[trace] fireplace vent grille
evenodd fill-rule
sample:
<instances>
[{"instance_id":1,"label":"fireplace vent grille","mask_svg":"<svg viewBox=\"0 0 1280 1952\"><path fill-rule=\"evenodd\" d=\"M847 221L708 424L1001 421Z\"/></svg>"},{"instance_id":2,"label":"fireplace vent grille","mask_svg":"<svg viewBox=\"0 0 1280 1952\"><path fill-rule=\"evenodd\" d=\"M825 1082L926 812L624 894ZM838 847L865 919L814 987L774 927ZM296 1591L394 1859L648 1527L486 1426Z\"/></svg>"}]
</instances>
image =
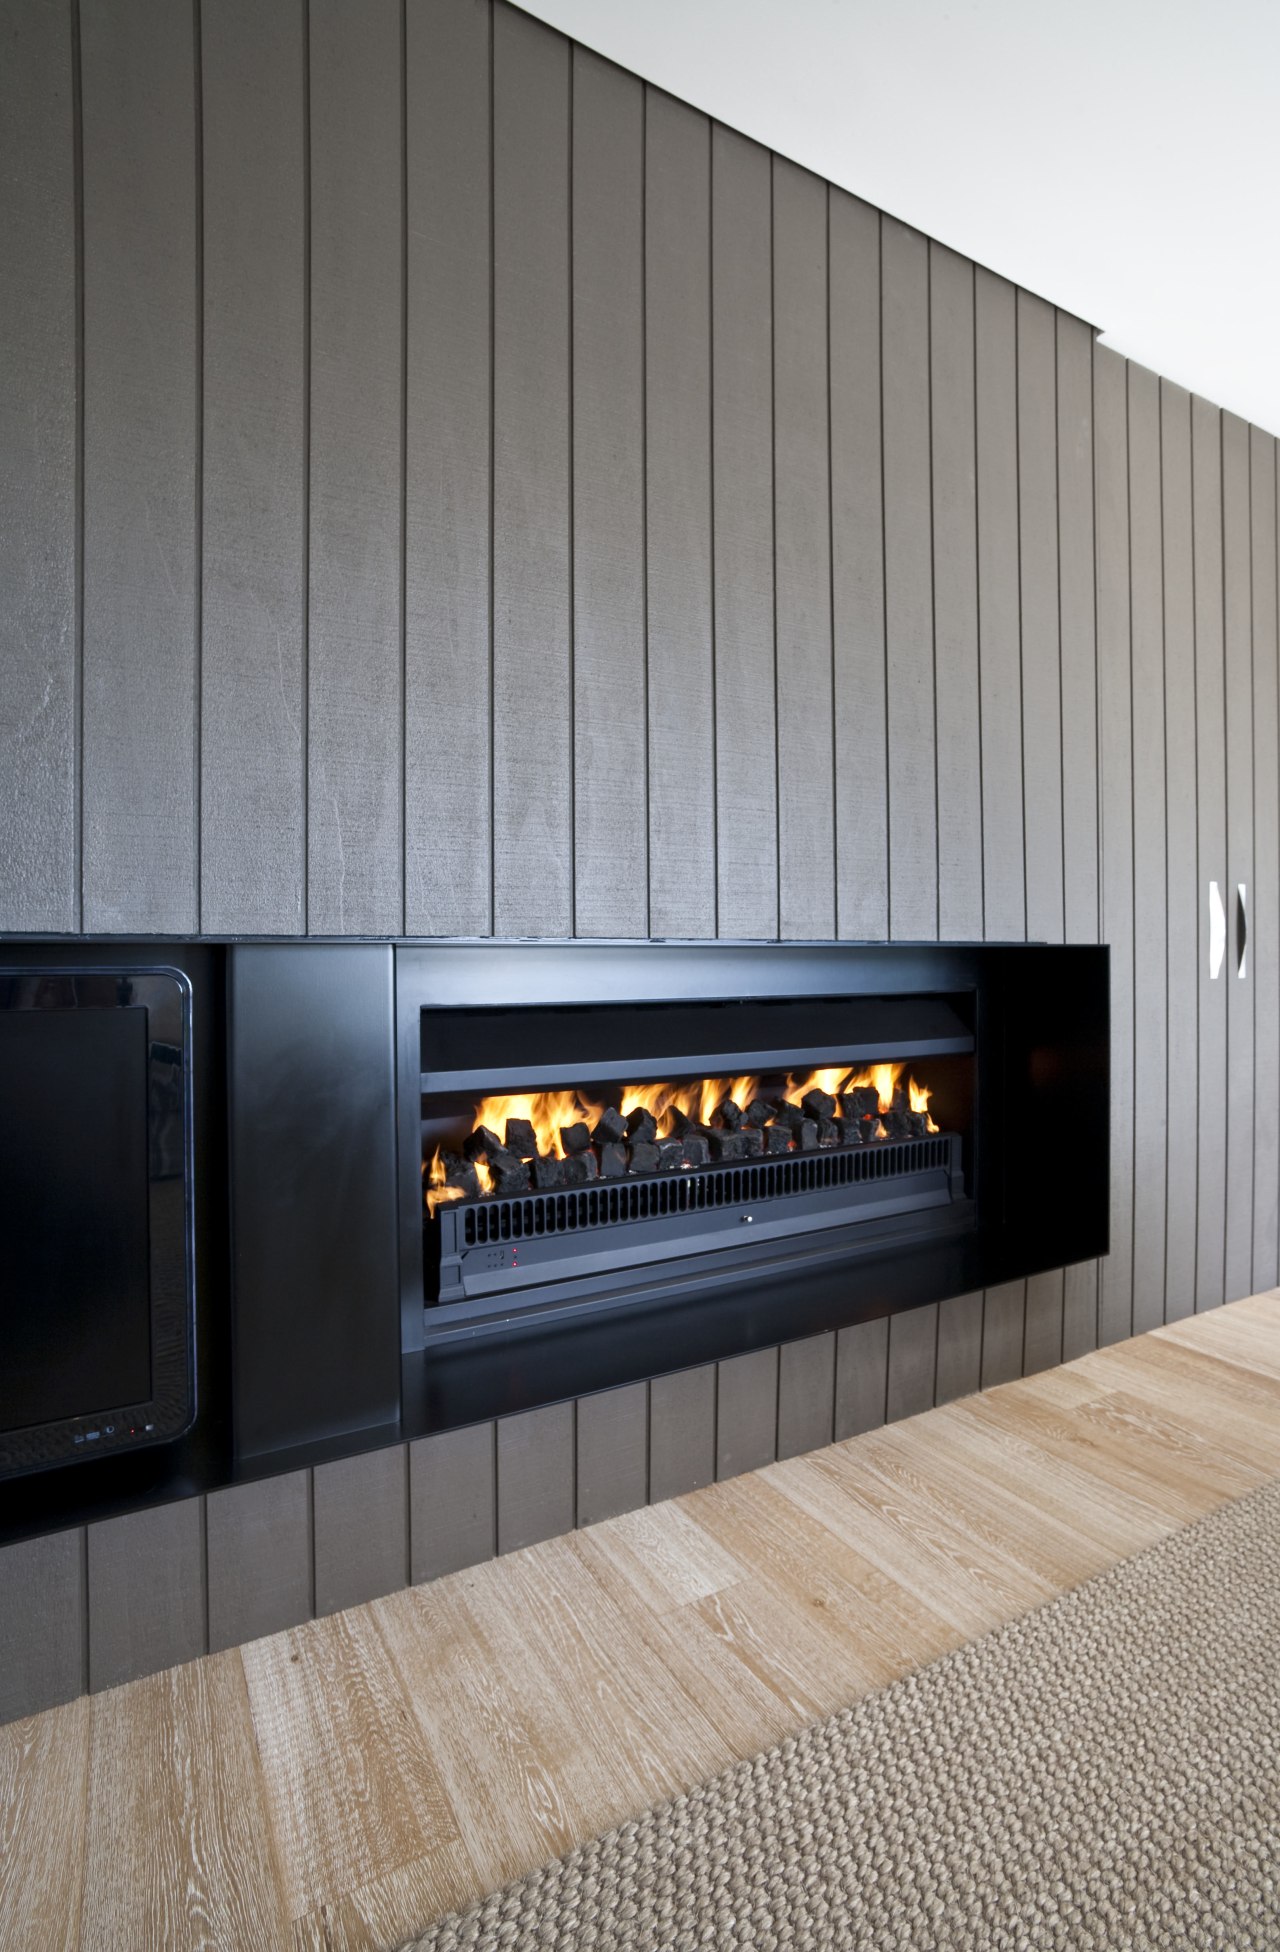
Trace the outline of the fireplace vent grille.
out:
<instances>
[{"instance_id":1,"label":"fireplace vent grille","mask_svg":"<svg viewBox=\"0 0 1280 1952\"><path fill-rule=\"evenodd\" d=\"M864 1148L805 1155L602 1184L586 1189L469 1203L459 1211L465 1245L469 1247L771 1199L928 1170L951 1164L953 1137L941 1134L915 1140L872 1144Z\"/></svg>"}]
</instances>

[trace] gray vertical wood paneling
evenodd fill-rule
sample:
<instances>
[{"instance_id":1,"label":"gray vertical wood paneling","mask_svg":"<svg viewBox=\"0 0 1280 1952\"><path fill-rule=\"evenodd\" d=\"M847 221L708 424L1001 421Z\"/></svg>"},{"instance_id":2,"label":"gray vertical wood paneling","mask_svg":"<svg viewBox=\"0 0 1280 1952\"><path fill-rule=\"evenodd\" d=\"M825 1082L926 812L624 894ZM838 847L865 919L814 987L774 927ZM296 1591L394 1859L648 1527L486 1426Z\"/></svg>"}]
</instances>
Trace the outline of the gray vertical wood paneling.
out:
<instances>
[{"instance_id":1,"label":"gray vertical wood paneling","mask_svg":"<svg viewBox=\"0 0 1280 1952\"><path fill-rule=\"evenodd\" d=\"M1095 560L1096 564L1102 939L1110 945L1111 989L1111 1180L1110 1253L1101 1266L1099 1341L1104 1346L1130 1335L1133 1321L1133 973L1134 969L1133 888L1132 719L1129 574L1128 422L1125 362L1112 350L1098 346L1094 353Z\"/></svg>"},{"instance_id":2,"label":"gray vertical wood paneling","mask_svg":"<svg viewBox=\"0 0 1280 1952\"><path fill-rule=\"evenodd\" d=\"M1099 920L1098 744L1096 655L1093 430L1093 331L1080 321L1060 312L1057 316L1058 575L1060 608L1064 889L1065 937L1072 943L1097 942Z\"/></svg>"},{"instance_id":3,"label":"gray vertical wood paneling","mask_svg":"<svg viewBox=\"0 0 1280 1952\"><path fill-rule=\"evenodd\" d=\"M1164 720L1164 642L1159 403L1158 378L1145 368L1130 362L1128 374L1131 647L1134 708L1132 750L1133 838L1133 914L1135 975L1141 1002L1133 1018L1134 1080L1133 1330L1140 1333L1163 1323L1166 1255L1167 1009L1165 741Z\"/></svg>"},{"instance_id":4,"label":"gray vertical wood paneling","mask_svg":"<svg viewBox=\"0 0 1280 1952\"><path fill-rule=\"evenodd\" d=\"M656 936L709 936L716 929L715 712L713 654L711 521L710 136L706 118L652 88L646 92L645 245L649 932Z\"/></svg>"},{"instance_id":5,"label":"gray vertical wood paneling","mask_svg":"<svg viewBox=\"0 0 1280 1952\"><path fill-rule=\"evenodd\" d=\"M572 933L573 820L570 703L572 692L570 529L570 47L561 35L507 6L494 10L494 410L493 661L494 927L500 935Z\"/></svg>"},{"instance_id":6,"label":"gray vertical wood paneling","mask_svg":"<svg viewBox=\"0 0 1280 1952\"><path fill-rule=\"evenodd\" d=\"M216 1652L293 1626L313 1617L312 1513L310 1473L300 1471L214 1491L207 1498L206 1524L209 1652Z\"/></svg>"},{"instance_id":7,"label":"gray vertical wood paneling","mask_svg":"<svg viewBox=\"0 0 1280 1952\"><path fill-rule=\"evenodd\" d=\"M305 682L307 358L306 209L306 50L304 15L296 0L206 0L202 8L203 254L203 433L200 754L200 927L207 933L297 934L305 930Z\"/></svg>"},{"instance_id":8,"label":"gray vertical wood paneling","mask_svg":"<svg viewBox=\"0 0 1280 1952\"><path fill-rule=\"evenodd\" d=\"M1063 1272L1063 1316L1062 1361L1071 1361L1096 1349L1098 1342L1098 1323L1100 1264L1096 1259L1070 1266Z\"/></svg>"},{"instance_id":9,"label":"gray vertical wood paneling","mask_svg":"<svg viewBox=\"0 0 1280 1952\"><path fill-rule=\"evenodd\" d=\"M978 650L976 462L974 359L974 274L971 262L940 245L930 245L930 351L932 514L937 714L938 930L944 940L976 940L982 937L982 822Z\"/></svg>"},{"instance_id":10,"label":"gray vertical wood paneling","mask_svg":"<svg viewBox=\"0 0 1280 1952\"><path fill-rule=\"evenodd\" d=\"M77 1697L86 1690L84 1562L85 1538L82 1528L0 1547L0 1723L34 1714Z\"/></svg>"},{"instance_id":11,"label":"gray vertical wood paneling","mask_svg":"<svg viewBox=\"0 0 1280 1952\"><path fill-rule=\"evenodd\" d=\"M1063 839L1063 773L1059 620L1055 313L1044 301L1020 289L1016 301L1017 355L1019 555L1023 762L1027 935L1036 941L1059 942L1064 939Z\"/></svg>"},{"instance_id":12,"label":"gray vertical wood paneling","mask_svg":"<svg viewBox=\"0 0 1280 1952\"><path fill-rule=\"evenodd\" d=\"M716 1459L716 1365L710 1364L654 1379L650 1385L649 1470L649 1498L655 1503L714 1482Z\"/></svg>"},{"instance_id":13,"label":"gray vertical wood paneling","mask_svg":"<svg viewBox=\"0 0 1280 1952\"><path fill-rule=\"evenodd\" d=\"M778 1352L776 1347L755 1351L720 1362L717 1367L716 1477L725 1479L773 1462L777 1456Z\"/></svg>"},{"instance_id":14,"label":"gray vertical wood paneling","mask_svg":"<svg viewBox=\"0 0 1280 1952\"><path fill-rule=\"evenodd\" d=\"M0 17L4 52L0 67L0 251L0 431L0 753L0 930L69 931L78 926L78 610L77 606L78 306L75 157L76 143L71 10L7 0Z\"/></svg>"},{"instance_id":15,"label":"gray vertical wood paneling","mask_svg":"<svg viewBox=\"0 0 1280 1952\"><path fill-rule=\"evenodd\" d=\"M929 256L927 239L887 216L882 219L882 379L885 600L887 676L890 934L899 939L926 940L938 934L936 747L934 677L929 388Z\"/></svg>"},{"instance_id":16,"label":"gray vertical wood paneling","mask_svg":"<svg viewBox=\"0 0 1280 1952\"><path fill-rule=\"evenodd\" d=\"M937 1303L901 1312L890 1318L887 1375L886 1417L890 1422L914 1415L933 1406L935 1398L939 1312Z\"/></svg>"},{"instance_id":17,"label":"gray vertical wood paneling","mask_svg":"<svg viewBox=\"0 0 1280 1952\"><path fill-rule=\"evenodd\" d=\"M207 1651L204 1525L204 1500L194 1498L89 1525L87 1542L88 1687L94 1693L197 1657Z\"/></svg>"},{"instance_id":18,"label":"gray vertical wood paneling","mask_svg":"<svg viewBox=\"0 0 1280 1952\"><path fill-rule=\"evenodd\" d=\"M1251 536L1248 426L1233 413L1222 414L1223 560L1226 775L1228 951L1224 978L1227 988L1227 1123L1225 1297L1227 1303L1250 1293L1252 1277L1254 1167L1254 997L1258 964L1251 946L1243 981L1236 974L1235 929L1237 883L1245 883L1251 925L1259 894L1253 870L1253 690Z\"/></svg>"},{"instance_id":19,"label":"gray vertical wood paneling","mask_svg":"<svg viewBox=\"0 0 1280 1952\"><path fill-rule=\"evenodd\" d=\"M983 1389L1019 1378L1023 1372L1024 1344L1026 1312L1026 1282L1016 1281L986 1290L984 1305L983 1338L980 1383Z\"/></svg>"},{"instance_id":20,"label":"gray vertical wood paneling","mask_svg":"<svg viewBox=\"0 0 1280 1952\"><path fill-rule=\"evenodd\" d=\"M836 1337L833 1331L781 1345L779 1353L777 1453L781 1460L828 1445L833 1437Z\"/></svg>"},{"instance_id":21,"label":"gray vertical wood paneling","mask_svg":"<svg viewBox=\"0 0 1280 1952\"><path fill-rule=\"evenodd\" d=\"M939 1304L935 1394L936 1404L943 1404L978 1391L981 1378L982 1329L984 1296L980 1290L948 1299Z\"/></svg>"},{"instance_id":22,"label":"gray vertical wood paneling","mask_svg":"<svg viewBox=\"0 0 1280 1952\"><path fill-rule=\"evenodd\" d=\"M1277 715L1277 561L1276 440L1254 428L1250 430L1252 548L1253 706L1252 712L1254 805L1252 898L1250 918L1250 956L1254 994L1254 1176L1252 1288L1256 1292L1274 1286L1277 1279L1277 1201L1280 1190L1280 864L1280 808L1277 775L1280 758L1280 727Z\"/></svg>"},{"instance_id":23,"label":"gray vertical wood paneling","mask_svg":"<svg viewBox=\"0 0 1280 1952\"><path fill-rule=\"evenodd\" d=\"M885 1423L887 1398L888 1317L840 1329L837 1336L834 1433L837 1442L879 1427Z\"/></svg>"},{"instance_id":24,"label":"gray vertical wood paneling","mask_svg":"<svg viewBox=\"0 0 1280 1952\"><path fill-rule=\"evenodd\" d=\"M491 632L491 11L488 6L429 0L406 8L406 211L405 928L410 934L484 934L492 921Z\"/></svg>"},{"instance_id":25,"label":"gray vertical wood paneling","mask_svg":"<svg viewBox=\"0 0 1280 1952\"><path fill-rule=\"evenodd\" d=\"M1065 937L1063 740L1060 626L1056 314L1044 301L1019 289L1016 300L1018 455L1019 600L1021 654L1023 793L1027 936L1035 940L1060 943ZM1050 1270L1027 1282L1022 1363L1025 1374L1061 1361L1063 1339L1064 1275Z\"/></svg>"},{"instance_id":26,"label":"gray vertical wood paneling","mask_svg":"<svg viewBox=\"0 0 1280 1952\"><path fill-rule=\"evenodd\" d=\"M1058 514L1063 796L1064 916L1066 941L1087 943L1099 940L1099 860L1092 400L1093 331L1081 321L1061 312L1057 316L1057 388ZM1099 1263L1092 1261L1065 1270L1063 1309L1063 1358L1070 1361L1098 1346Z\"/></svg>"},{"instance_id":27,"label":"gray vertical wood paneling","mask_svg":"<svg viewBox=\"0 0 1280 1952\"><path fill-rule=\"evenodd\" d=\"M882 940L888 936L888 807L882 470L880 216L872 207L834 188L829 191L830 377L833 638L836 762L836 934L845 939Z\"/></svg>"},{"instance_id":28,"label":"gray vertical wood paneling","mask_svg":"<svg viewBox=\"0 0 1280 1952\"><path fill-rule=\"evenodd\" d=\"M491 1421L429 1436L409 1445L410 1547L410 1579L415 1584L489 1560L497 1550L496 1513L496 1425Z\"/></svg>"},{"instance_id":29,"label":"gray vertical wood paneling","mask_svg":"<svg viewBox=\"0 0 1280 1952\"><path fill-rule=\"evenodd\" d=\"M1078 319L1058 312L1056 322L1058 570L1061 687L1064 935L1069 942L1096 942L1100 924L1099 789L1095 577L1093 406L1093 331ZM1100 1268L1096 1260L1066 1268L1063 1275L1061 1359L1071 1360L1097 1347L1099 1332Z\"/></svg>"},{"instance_id":30,"label":"gray vertical wood paneling","mask_svg":"<svg viewBox=\"0 0 1280 1952\"><path fill-rule=\"evenodd\" d=\"M409 1578L409 1527L407 1447L398 1444L315 1467L313 1476L314 1588L316 1617L322 1617L404 1588Z\"/></svg>"},{"instance_id":31,"label":"gray vertical wood paneling","mask_svg":"<svg viewBox=\"0 0 1280 1952\"><path fill-rule=\"evenodd\" d=\"M648 1501L648 1457L649 1387L644 1381L580 1398L577 1403L576 1523L583 1527L644 1506Z\"/></svg>"},{"instance_id":32,"label":"gray vertical wood paneling","mask_svg":"<svg viewBox=\"0 0 1280 1952\"><path fill-rule=\"evenodd\" d=\"M975 270L975 354L984 891L984 933L991 940L1021 940L1025 933L1025 874L1023 833L1022 710L1019 631L1016 304L1014 287L978 266Z\"/></svg>"},{"instance_id":33,"label":"gray vertical wood paneling","mask_svg":"<svg viewBox=\"0 0 1280 1952\"><path fill-rule=\"evenodd\" d=\"M783 938L813 939L834 935L834 752L829 469L827 191L822 180L780 158L773 159L774 462L776 611L779 928Z\"/></svg>"},{"instance_id":34,"label":"gray vertical wood paneling","mask_svg":"<svg viewBox=\"0 0 1280 1952\"><path fill-rule=\"evenodd\" d=\"M1200 1311L1222 1304L1224 1293L1227 1143L1226 1132L1227 999L1232 976L1230 946L1219 978L1211 981L1208 970L1209 938L1208 885L1216 879L1229 919L1234 891L1229 884L1226 832L1225 744L1222 542L1221 414L1207 402L1192 396L1194 604L1195 608L1197 870L1199 1086L1198 1097L1196 1309Z\"/></svg>"},{"instance_id":35,"label":"gray vertical wood paneling","mask_svg":"<svg viewBox=\"0 0 1280 1952\"><path fill-rule=\"evenodd\" d=\"M124 0L119 6L82 9L84 290L83 765L83 926L88 932L194 932L198 928L196 766L197 622L197 465L200 415L198 331L196 69L192 10L163 0Z\"/></svg>"},{"instance_id":36,"label":"gray vertical wood paneling","mask_svg":"<svg viewBox=\"0 0 1280 1952\"><path fill-rule=\"evenodd\" d=\"M1165 772L1167 964L1167 1183L1165 1321L1192 1314L1195 1305L1197 1101L1197 910L1194 590L1192 568L1192 543L1190 399L1185 390L1161 381L1161 486L1163 537L1165 683Z\"/></svg>"},{"instance_id":37,"label":"gray vertical wood paneling","mask_svg":"<svg viewBox=\"0 0 1280 1952\"><path fill-rule=\"evenodd\" d=\"M395 934L403 927L402 823L403 819L402 521L403 458L403 165L401 119L401 11L395 0L371 0L356 13L340 0L310 0L310 352L308 774L308 928L314 933Z\"/></svg>"},{"instance_id":38,"label":"gray vertical wood paneling","mask_svg":"<svg viewBox=\"0 0 1280 1952\"><path fill-rule=\"evenodd\" d=\"M644 605L643 87L639 81L582 49L573 55L572 265L573 293L573 819L575 930L581 936L644 936L647 918L647 827L641 815L646 727Z\"/></svg>"},{"instance_id":39,"label":"gray vertical wood paneling","mask_svg":"<svg viewBox=\"0 0 1280 1952\"><path fill-rule=\"evenodd\" d=\"M778 763L774 621L772 176L770 152L727 129L713 125L711 179L712 323L717 911L719 933L730 938L771 938L778 934Z\"/></svg>"},{"instance_id":40,"label":"gray vertical wood paneling","mask_svg":"<svg viewBox=\"0 0 1280 1952\"><path fill-rule=\"evenodd\" d=\"M1027 1278L1022 1360L1022 1373L1030 1376L1063 1361L1064 1323L1064 1270L1051 1270Z\"/></svg>"},{"instance_id":41,"label":"gray vertical wood paneling","mask_svg":"<svg viewBox=\"0 0 1280 1952\"><path fill-rule=\"evenodd\" d=\"M571 1531L575 1522L576 1475L575 1452L575 1405L568 1401L501 1418L497 1425L497 1548L501 1554Z\"/></svg>"}]
</instances>

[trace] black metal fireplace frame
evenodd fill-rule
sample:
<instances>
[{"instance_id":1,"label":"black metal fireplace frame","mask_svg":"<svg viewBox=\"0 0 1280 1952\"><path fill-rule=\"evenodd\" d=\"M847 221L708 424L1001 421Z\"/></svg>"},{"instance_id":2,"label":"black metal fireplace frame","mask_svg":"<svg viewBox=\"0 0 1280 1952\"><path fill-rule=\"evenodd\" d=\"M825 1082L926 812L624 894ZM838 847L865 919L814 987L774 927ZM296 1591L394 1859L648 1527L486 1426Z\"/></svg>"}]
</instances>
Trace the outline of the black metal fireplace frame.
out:
<instances>
[{"instance_id":1,"label":"black metal fireplace frame","mask_svg":"<svg viewBox=\"0 0 1280 1952\"><path fill-rule=\"evenodd\" d=\"M1109 952L1096 946L695 942L484 942L403 945L396 954L397 1096L403 1412L427 1429L470 1421L841 1326L1103 1254L1108 1246ZM700 1305L690 1308L686 1290L664 1294L659 1283L638 1308L624 1291L615 1312L593 1310L577 1321L506 1320L496 1344L491 1323L478 1316L473 1335L438 1343L424 1322L420 1207L421 1011L554 1004L590 999L960 996L971 997L977 1034L978 1209L973 1225L932 1237L928 1228L867 1227L855 1279L844 1264L818 1266L796 1245L774 1281L751 1290L711 1280ZM1013 1125L999 1114L1012 1105Z\"/></svg>"}]
</instances>

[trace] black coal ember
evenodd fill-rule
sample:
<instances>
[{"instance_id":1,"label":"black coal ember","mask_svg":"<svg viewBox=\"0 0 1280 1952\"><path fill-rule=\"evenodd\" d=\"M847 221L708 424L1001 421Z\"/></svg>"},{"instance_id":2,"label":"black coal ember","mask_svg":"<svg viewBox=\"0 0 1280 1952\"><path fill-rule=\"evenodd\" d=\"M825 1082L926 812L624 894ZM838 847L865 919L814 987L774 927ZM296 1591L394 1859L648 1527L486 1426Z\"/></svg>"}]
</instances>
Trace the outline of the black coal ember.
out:
<instances>
[{"instance_id":1,"label":"black coal ember","mask_svg":"<svg viewBox=\"0 0 1280 1952\"><path fill-rule=\"evenodd\" d=\"M874 1118L878 1116L879 1095L876 1086L857 1086L844 1095L842 1108L846 1117L860 1119L866 1117Z\"/></svg>"},{"instance_id":2,"label":"black coal ember","mask_svg":"<svg viewBox=\"0 0 1280 1952\"><path fill-rule=\"evenodd\" d=\"M596 1156L592 1150L571 1153L563 1162L563 1182L566 1187L578 1186L596 1180L598 1176Z\"/></svg>"},{"instance_id":3,"label":"black coal ember","mask_svg":"<svg viewBox=\"0 0 1280 1952\"><path fill-rule=\"evenodd\" d=\"M532 1163L533 1179L534 1186L540 1190L550 1190L558 1188L565 1184L564 1169L566 1162L554 1155L541 1155L536 1157Z\"/></svg>"},{"instance_id":4,"label":"black coal ember","mask_svg":"<svg viewBox=\"0 0 1280 1952\"><path fill-rule=\"evenodd\" d=\"M502 1149L502 1142L490 1128L482 1125L475 1128L464 1142L463 1151L467 1158L474 1161L477 1157L486 1157L494 1151Z\"/></svg>"},{"instance_id":5,"label":"black coal ember","mask_svg":"<svg viewBox=\"0 0 1280 1952\"><path fill-rule=\"evenodd\" d=\"M621 1142L607 1142L598 1146L600 1177L605 1178L617 1178L625 1176L628 1162L626 1145Z\"/></svg>"},{"instance_id":6,"label":"black coal ember","mask_svg":"<svg viewBox=\"0 0 1280 1952\"><path fill-rule=\"evenodd\" d=\"M861 1143L862 1133L859 1121L840 1117L833 1120L837 1133L837 1143L843 1146Z\"/></svg>"},{"instance_id":7,"label":"black coal ember","mask_svg":"<svg viewBox=\"0 0 1280 1952\"><path fill-rule=\"evenodd\" d=\"M682 1167L685 1161L685 1145L682 1139L671 1137L658 1141L656 1149L657 1157L656 1169L660 1172L669 1172Z\"/></svg>"},{"instance_id":8,"label":"black coal ember","mask_svg":"<svg viewBox=\"0 0 1280 1952\"><path fill-rule=\"evenodd\" d=\"M706 1136L712 1158L718 1161L735 1160L743 1157L745 1151L743 1138L741 1132L711 1129Z\"/></svg>"},{"instance_id":9,"label":"black coal ember","mask_svg":"<svg viewBox=\"0 0 1280 1952\"><path fill-rule=\"evenodd\" d=\"M744 1157L759 1157L764 1151L764 1134L758 1127L743 1125L738 1134L742 1142Z\"/></svg>"},{"instance_id":10,"label":"black coal ember","mask_svg":"<svg viewBox=\"0 0 1280 1952\"><path fill-rule=\"evenodd\" d=\"M805 1114L799 1106L782 1099L774 1105L774 1120L793 1135L805 1118Z\"/></svg>"},{"instance_id":11,"label":"black coal ember","mask_svg":"<svg viewBox=\"0 0 1280 1952\"><path fill-rule=\"evenodd\" d=\"M820 1124L824 1120L830 1120L836 1109L836 1100L832 1095L821 1089L814 1088L804 1094L801 1102L803 1111L812 1119Z\"/></svg>"},{"instance_id":12,"label":"black coal ember","mask_svg":"<svg viewBox=\"0 0 1280 1952\"><path fill-rule=\"evenodd\" d=\"M928 1112L907 1111L906 1118L909 1136L922 1138L928 1136Z\"/></svg>"},{"instance_id":13,"label":"black coal ember","mask_svg":"<svg viewBox=\"0 0 1280 1952\"><path fill-rule=\"evenodd\" d=\"M748 1126L761 1127L765 1126L773 1115L773 1107L767 1100L757 1097L749 1102L743 1114L744 1121Z\"/></svg>"},{"instance_id":14,"label":"black coal ember","mask_svg":"<svg viewBox=\"0 0 1280 1952\"><path fill-rule=\"evenodd\" d=\"M837 1128L837 1122L829 1117L817 1120L817 1133L819 1146L824 1147L834 1146L840 1143L840 1134Z\"/></svg>"},{"instance_id":15,"label":"black coal ember","mask_svg":"<svg viewBox=\"0 0 1280 1952\"><path fill-rule=\"evenodd\" d=\"M650 1144L656 1139L657 1131L656 1122L651 1112L642 1107L636 1107L627 1115L626 1124L627 1133L633 1142Z\"/></svg>"},{"instance_id":16,"label":"black coal ember","mask_svg":"<svg viewBox=\"0 0 1280 1952\"><path fill-rule=\"evenodd\" d=\"M519 1159L530 1160L536 1156L538 1150L536 1134L531 1123L523 1119L509 1119L506 1123L505 1130L506 1134L505 1149Z\"/></svg>"},{"instance_id":17,"label":"black coal ember","mask_svg":"<svg viewBox=\"0 0 1280 1952\"><path fill-rule=\"evenodd\" d=\"M587 1150L591 1141L590 1131L586 1123L576 1123L572 1125L560 1128L560 1138L566 1155L581 1154Z\"/></svg>"},{"instance_id":18,"label":"black coal ember","mask_svg":"<svg viewBox=\"0 0 1280 1952\"><path fill-rule=\"evenodd\" d=\"M473 1164L456 1152L447 1151L441 1153L441 1162L444 1168L446 1185L459 1190L464 1198L478 1198L480 1194L479 1180Z\"/></svg>"},{"instance_id":19,"label":"black coal ember","mask_svg":"<svg viewBox=\"0 0 1280 1952\"><path fill-rule=\"evenodd\" d=\"M634 1173L652 1173L658 1169L659 1157L659 1147L654 1143L644 1140L637 1140L632 1142L630 1150L630 1167Z\"/></svg>"},{"instance_id":20,"label":"black coal ember","mask_svg":"<svg viewBox=\"0 0 1280 1952\"><path fill-rule=\"evenodd\" d=\"M707 1138L698 1133L690 1132L683 1140L684 1164L689 1167L701 1167L710 1162L710 1149Z\"/></svg>"},{"instance_id":21,"label":"black coal ember","mask_svg":"<svg viewBox=\"0 0 1280 1952\"><path fill-rule=\"evenodd\" d=\"M606 1107L597 1121L592 1134L593 1140L597 1147L622 1143L627 1137L627 1127L619 1112L614 1107Z\"/></svg>"},{"instance_id":22,"label":"black coal ember","mask_svg":"<svg viewBox=\"0 0 1280 1952\"><path fill-rule=\"evenodd\" d=\"M519 1158L509 1149L500 1149L489 1156L488 1163L493 1180L493 1190L496 1194L508 1196L528 1190L530 1185L530 1172L528 1164Z\"/></svg>"},{"instance_id":23,"label":"black coal ember","mask_svg":"<svg viewBox=\"0 0 1280 1952\"><path fill-rule=\"evenodd\" d=\"M670 1136L682 1138L695 1127L696 1122L685 1112L677 1107L671 1107L666 1115L669 1123Z\"/></svg>"},{"instance_id":24,"label":"black coal ember","mask_svg":"<svg viewBox=\"0 0 1280 1952\"><path fill-rule=\"evenodd\" d=\"M716 1108L714 1116L725 1131L735 1132L741 1127L743 1116L742 1111L731 1097L726 1097Z\"/></svg>"},{"instance_id":25,"label":"black coal ember","mask_svg":"<svg viewBox=\"0 0 1280 1952\"><path fill-rule=\"evenodd\" d=\"M762 1135L766 1152L770 1155L785 1154L790 1148L790 1134L787 1128L775 1123L765 1127Z\"/></svg>"},{"instance_id":26,"label":"black coal ember","mask_svg":"<svg viewBox=\"0 0 1280 1952\"><path fill-rule=\"evenodd\" d=\"M816 1150L819 1144L817 1123L813 1119L802 1118L794 1133L796 1149L803 1152Z\"/></svg>"}]
</instances>

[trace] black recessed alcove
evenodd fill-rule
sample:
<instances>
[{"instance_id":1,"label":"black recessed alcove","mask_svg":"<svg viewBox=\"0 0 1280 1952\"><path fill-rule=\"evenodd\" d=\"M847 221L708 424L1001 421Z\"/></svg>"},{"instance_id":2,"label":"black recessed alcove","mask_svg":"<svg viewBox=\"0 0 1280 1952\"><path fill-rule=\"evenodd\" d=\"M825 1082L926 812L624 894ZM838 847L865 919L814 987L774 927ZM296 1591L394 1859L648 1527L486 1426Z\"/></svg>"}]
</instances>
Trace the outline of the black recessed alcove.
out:
<instances>
[{"instance_id":1,"label":"black recessed alcove","mask_svg":"<svg viewBox=\"0 0 1280 1952\"><path fill-rule=\"evenodd\" d=\"M193 1393L189 1428L151 1433L149 1448L30 1472L5 1484L3 1535L10 1538L297 1467L803 1337L1106 1253L1108 1241L1108 953L1104 947L530 942L132 944L7 944L11 972L171 969L189 996L188 1142L178 1181L189 1210ZM124 1197L114 1233L86 1212L65 1218L117 1245L138 1233L138 1211ZM515 1113L555 1102L590 1130L540 1123L531 1140ZM85 1117L110 1094L115 1048L85 1085ZM66 1107L32 1134L31 1153L69 1142ZM483 1119L501 1103L510 1123L497 1133Z\"/></svg>"}]
</instances>

